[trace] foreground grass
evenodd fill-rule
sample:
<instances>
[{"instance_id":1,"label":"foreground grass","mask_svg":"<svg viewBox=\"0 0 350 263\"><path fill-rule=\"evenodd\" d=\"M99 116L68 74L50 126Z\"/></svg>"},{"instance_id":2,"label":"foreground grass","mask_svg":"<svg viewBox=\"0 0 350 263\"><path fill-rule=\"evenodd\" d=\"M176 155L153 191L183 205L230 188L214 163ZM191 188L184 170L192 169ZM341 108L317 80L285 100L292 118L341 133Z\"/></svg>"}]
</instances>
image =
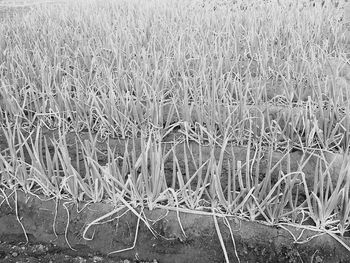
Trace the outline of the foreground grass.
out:
<instances>
[{"instance_id":1,"label":"foreground grass","mask_svg":"<svg viewBox=\"0 0 350 263\"><path fill-rule=\"evenodd\" d=\"M0 25L0 99L2 131L8 146L0 151L0 174L2 189L21 189L33 194L39 192L51 197L93 202L112 202L116 207L125 206L142 218L137 208L144 207L152 208L160 207L198 213L228 213L252 220L262 219L270 224L299 223L311 217L317 228L333 234L344 234L349 226L349 192L348 163L341 162L336 182L329 179L331 164L325 156L329 154L347 155L349 122L349 33L340 6L300 6L259 1L251 5L238 4L183 1L84 1L36 6L25 14L6 19ZM195 160L197 171L190 175L187 164L181 167L175 145L192 142L210 147L211 155ZM272 156L277 151L288 160L286 172L281 171L275 179L269 171L259 179L259 168L254 174L252 168L262 165L260 155ZM106 150L107 165L98 162L96 145L99 140L107 140L115 137L130 145L121 157L111 149ZM80 174L71 161L65 134L76 133L76 154L84 159L86 174ZM308 185L303 169L309 160L308 154L318 152L313 183ZM246 148L246 162L236 161L226 162L225 155L237 146ZM59 131L53 143L55 153L49 154L48 140L41 140L46 130ZM296 169L292 169L290 153L296 150L306 155ZM173 156L173 178L166 178L164 164L169 155ZM179 135L165 152L163 145L166 136ZM222 169L229 170L226 186L221 185ZM298 184L303 189L303 202L296 190ZM82 131L89 135L86 141L78 138ZM194 155L184 153L184 160L189 162ZM269 168L278 169L278 161L273 168L271 156ZM137 155L137 147L141 147L141 154ZM30 161L26 161L25 154L30 155Z\"/></svg>"}]
</instances>

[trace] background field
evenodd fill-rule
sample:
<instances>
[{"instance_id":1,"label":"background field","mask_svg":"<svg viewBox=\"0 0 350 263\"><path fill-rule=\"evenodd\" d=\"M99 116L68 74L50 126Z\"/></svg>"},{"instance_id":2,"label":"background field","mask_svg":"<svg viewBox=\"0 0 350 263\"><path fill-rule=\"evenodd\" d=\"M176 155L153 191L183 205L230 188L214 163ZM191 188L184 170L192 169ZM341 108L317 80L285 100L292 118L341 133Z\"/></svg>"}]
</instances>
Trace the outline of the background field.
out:
<instances>
[{"instance_id":1,"label":"background field","mask_svg":"<svg viewBox=\"0 0 350 263\"><path fill-rule=\"evenodd\" d=\"M270 225L282 224L307 225L309 229L318 229L337 236L347 236L349 224L349 140L350 52L349 3L341 2L335 5L328 1L321 3L286 1L146 1L96 1L55 2L36 4L0 2L0 122L0 183L4 196L6 191L20 190L27 193L77 202L102 202L131 209L162 208L194 213L212 213L232 215L252 221L262 221Z\"/></svg>"}]
</instances>

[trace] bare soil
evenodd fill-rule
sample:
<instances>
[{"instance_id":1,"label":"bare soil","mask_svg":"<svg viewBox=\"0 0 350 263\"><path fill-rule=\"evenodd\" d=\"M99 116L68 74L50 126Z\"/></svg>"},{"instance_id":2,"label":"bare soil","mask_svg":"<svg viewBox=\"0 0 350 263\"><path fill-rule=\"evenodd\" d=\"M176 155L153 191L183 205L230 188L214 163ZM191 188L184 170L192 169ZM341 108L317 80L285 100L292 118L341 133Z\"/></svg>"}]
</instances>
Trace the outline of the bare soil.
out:
<instances>
[{"instance_id":1,"label":"bare soil","mask_svg":"<svg viewBox=\"0 0 350 263\"><path fill-rule=\"evenodd\" d=\"M119 263L134 262L127 260L117 260L107 259L107 258L95 253L93 253L89 250L85 250L74 251L70 249L60 248L52 244L38 243L30 242L26 243L26 241L23 236L13 235L6 235L6 241L0 242L0 263L34 263L45 262L52 263L56 262L69 263L95 263L102 262Z\"/></svg>"},{"instance_id":2,"label":"bare soil","mask_svg":"<svg viewBox=\"0 0 350 263\"><path fill-rule=\"evenodd\" d=\"M19 191L13 193L7 201L2 203L0 214L0 262L49 262L48 259L57 262L224 262L224 256L212 216L181 213L177 215L175 211L157 209L152 211L146 210L142 211L153 232L130 211L123 210L112 214L113 207L104 203L91 204L84 207L70 202L50 200L40 200L38 197L27 195ZM217 218L219 229L226 247L230 262L237 262L237 256L244 262L350 262L350 253L334 239L328 235L316 236L317 232L290 227L283 228L269 226L256 222L251 222L232 217L228 217L225 225L224 218ZM84 240L83 233L87 224L109 212L111 217L106 217L103 223L93 225L87 232ZM17 200L18 215L23 228L21 226L15 212L15 196ZM304 243L295 243L291 234L303 241L310 240ZM29 240L29 244L21 243L25 241L24 230ZM119 253L113 253L114 251L131 248ZM344 237L343 241L349 244L349 239Z\"/></svg>"}]
</instances>

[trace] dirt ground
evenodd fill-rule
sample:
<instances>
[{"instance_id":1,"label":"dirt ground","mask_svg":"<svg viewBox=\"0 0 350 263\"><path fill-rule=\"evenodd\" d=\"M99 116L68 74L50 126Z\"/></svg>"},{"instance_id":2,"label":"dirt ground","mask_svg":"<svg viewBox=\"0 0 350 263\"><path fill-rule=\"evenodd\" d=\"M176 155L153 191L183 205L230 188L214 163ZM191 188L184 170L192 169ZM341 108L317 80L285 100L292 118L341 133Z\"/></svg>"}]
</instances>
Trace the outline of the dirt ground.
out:
<instances>
[{"instance_id":1,"label":"dirt ground","mask_svg":"<svg viewBox=\"0 0 350 263\"><path fill-rule=\"evenodd\" d=\"M25 240L19 241L23 238L16 236L7 236L5 241L0 241L0 263L37 263L42 262L53 263L57 262L68 263L118 263L141 262L136 260L120 260L108 259L98 254L87 251L81 250L77 252L69 249L63 249L51 244L26 242Z\"/></svg>"},{"instance_id":2,"label":"dirt ground","mask_svg":"<svg viewBox=\"0 0 350 263\"><path fill-rule=\"evenodd\" d=\"M53 200L41 200L37 197L24 194L18 190L17 195L9 193L6 201L0 197L1 206L0 213L0 262L59 262L153 262L170 263L191 262L195 263L204 262L221 263L226 261L220 244L219 235L212 216L187 213L179 213L166 209L145 210L135 209L142 214L148 226L136 217L134 213L124 209L117 212L113 206L103 203L90 204L81 208L82 204L76 205L70 202L62 202L57 203ZM350 262L350 253L332 237L328 235L317 235L317 232L289 226L281 227L275 227L256 222L247 221L232 216L227 218L217 217L218 228L227 252L230 262L238 262L237 257L243 262L265 263L270 262ZM87 229L87 224L108 214L108 216ZM350 244L349 238L342 238L343 243ZM25 244L24 230L30 243ZM16 199L17 203L19 223L15 210ZM298 238L298 242L294 241L293 236Z\"/></svg>"}]
</instances>

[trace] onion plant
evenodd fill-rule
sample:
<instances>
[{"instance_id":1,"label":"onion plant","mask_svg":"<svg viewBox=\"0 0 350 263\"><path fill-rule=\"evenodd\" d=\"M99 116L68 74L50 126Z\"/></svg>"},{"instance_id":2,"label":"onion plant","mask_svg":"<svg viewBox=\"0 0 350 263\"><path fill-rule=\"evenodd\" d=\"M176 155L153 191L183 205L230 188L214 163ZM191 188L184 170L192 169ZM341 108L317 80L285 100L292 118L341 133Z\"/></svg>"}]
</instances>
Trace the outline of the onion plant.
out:
<instances>
[{"instance_id":1,"label":"onion plant","mask_svg":"<svg viewBox=\"0 0 350 263\"><path fill-rule=\"evenodd\" d=\"M110 1L90 0L58 3L37 3L25 11L2 18L0 26L0 142L0 189L14 190L77 202L108 202L116 206L115 210L89 224L88 228L126 208L152 229L143 213L143 209L163 208L218 217L234 215L246 219L266 222L273 225L284 224L300 225L307 218L311 218L320 230L344 235L349 228L349 184L347 166L349 139L349 98L350 72L347 36L350 32L342 6L333 6L329 0L322 5L299 5L294 1L200 1L152 0ZM330 161L329 155L342 156L342 165Z\"/></svg>"}]
</instances>

